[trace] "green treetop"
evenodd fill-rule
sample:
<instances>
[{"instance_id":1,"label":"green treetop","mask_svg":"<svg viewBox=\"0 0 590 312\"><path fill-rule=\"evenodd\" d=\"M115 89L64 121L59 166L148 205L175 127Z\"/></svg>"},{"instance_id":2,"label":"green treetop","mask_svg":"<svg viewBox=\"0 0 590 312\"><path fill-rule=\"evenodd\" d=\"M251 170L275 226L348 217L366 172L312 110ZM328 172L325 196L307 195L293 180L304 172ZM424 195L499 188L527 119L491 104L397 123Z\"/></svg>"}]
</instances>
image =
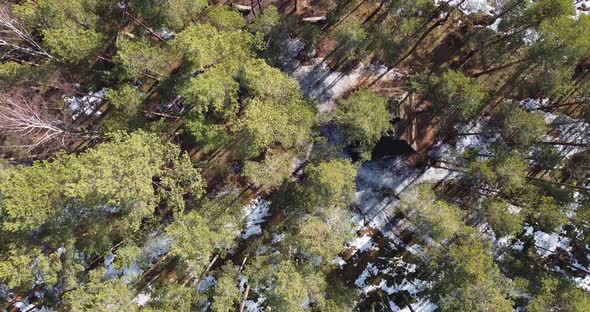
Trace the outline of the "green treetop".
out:
<instances>
[{"instance_id":1,"label":"green treetop","mask_svg":"<svg viewBox=\"0 0 590 312\"><path fill-rule=\"evenodd\" d=\"M388 102L386 98L379 96L373 92L366 89L362 89L354 93L346 99L340 101L339 105L334 114L334 117L337 123L343 126L349 143L356 147L364 159L370 159L371 150L383 135L392 128L391 123L392 116L388 109Z\"/></svg>"}]
</instances>

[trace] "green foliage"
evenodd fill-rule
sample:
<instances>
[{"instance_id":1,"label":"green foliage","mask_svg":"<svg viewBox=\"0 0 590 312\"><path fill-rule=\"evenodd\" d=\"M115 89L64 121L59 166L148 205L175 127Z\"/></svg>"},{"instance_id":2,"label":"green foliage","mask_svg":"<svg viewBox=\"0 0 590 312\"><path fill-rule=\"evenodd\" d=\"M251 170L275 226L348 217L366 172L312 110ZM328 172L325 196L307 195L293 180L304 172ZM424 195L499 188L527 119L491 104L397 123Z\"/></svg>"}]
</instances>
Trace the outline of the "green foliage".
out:
<instances>
[{"instance_id":1,"label":"green foliage","mask_svg":"<svg viewBox=\"0 0 590 312\"><path fill-rule=\"evenodd\" d=\"M567 95L572 89L574 75L576 67L580 61L590 56L590 35L586 30L590 25L590 16L582 14L574 19L568 15L550 19L543 22L540 27L541 37L530 50L530 55L529 60L536 64L541 65L532 83L538 85L539 92L544 96L550 96L554 98L558 98Z\"/></svg>"},{"instance_id":2,"label":"green foliage","mask_svg":"<svg viewBox=\"0 0 590 312\"><path fill-rule=\"evenodd\" d=\"M279 25L281 16L275 5L270 5L266 7L260 16L259 14L249 26L250 30L254 32L254 33L258 33L265 37L269 35L273 29Z\"/></svg>"},{"instance_id":3,"label":"green foliage","mask_svg":"<svg viewBox=\"0 0 590 312\"><path fill-rule=\"evenodd\" d=\"M257 99L253 99L248 102L240 128L251 143L248 147L252 155L256 155L262 150L276 143L280 144L285 148L290 148L302 145L310 139L312 127L316 124L316 116L310 106L302 100L291 102L263 102Z\"/></svg>"},{"instance_id":4,"label":"green foliage","mask_svg":"<svg viewBox=\"0 0 590 312\"><path fill-rule=\"evenodd\" d=\"M128 77L135 80L140 80L147 75L159 79L167 76L169 70L176 58L172 52L165 48L161 48L151 44L144 40L133 41L122 37L118 42L117 61L120 62Z\"/></svg>"},{"instance_id":5,"label":"green foliage","mask_svg":"<svg viewBox=\"0 0 590 312\"><path fill-rule=\"evenodd\" d=\"M263 187L264 189L269 190L279 186L292 175L293 167L294 155L288 152L282 152L275 150L269 150L266 155L265 158L262 162L246 161L243 170L245 175L255 184Z\"/></svg>"},{"instance_id":6,"label":"green foliage","mask_svg":"<svg viewBox=\"0 0 590 312\"><path fill-rule=\"evenodd\" d=\"M460 122L466 122L473 118L478 114L486 95L480 88L479 83L474 79L467 77L460 72L452 71L448 71L439 77L433 77L428 73L424 73L416 77L412 83L413 87L432 103L431 109L436 116L443 116L452 124Z\"/></svg>"},{"instance_id":7,"label":"green foliage","mask_svg":"<svg viewBox=\"0 0 590 312\"><path fill-rule=\"evenodd\" d=\"M116 279L105 281L94 280L84 284L83 285L64 294L63 303L68 311L97 311L104 312L116 310L121 311L137 311L138 309L136 304L132 302L134 296L130 288L122 280Z\"/></svg>"},{"instance_id":8,"label":"green foliage","mask_svg":"<svg viewBox=\"0 0 590 312\"><path fill-rule=\"evenodd\" d=\"M185 100L187 104L193 105L195 113L199 116L203 116L209 112L217 119L231 120L237 115L239 108L238 100L239 92L239 85L235 78L237 72L229 66L223 64L213 68L202 74L190 79L190 82L181 90L181 94Z\"/></svg>"},{"instance_id":9,"label":"green foliage","mask_svg":"<svg viewBox=\"0 0 590 312\"><path fill-rule=\"evenodd\" d=\"M145 96L135 87L125 84L118 88L108 90L106 96L112 105L113 111L107 117L106 125L109 130L133 129L139 127L143 120L142 109L144 105Z\"/></svg>"},{"instance_id":10,"label":"green foliage","mask_svg":"<svg viewBox=\"0 0 590 312\"><path fill-rule=\"evenodd\" d=\"M23 20L28 25L32 27L40 26L45 29L54 29L67 28L74 29L78 28L83 29L91 29L95 28L98 18L95 12L95 8L99 2L98 0L42 0L34 1L30 0L12 7L13 12Z\"/></svg>"},{"instance_id":11,"label":"green foliage","mask_svg":"<svg viewBox=\"0 0 590 312\"><path fill-rule=\"evenodd\" d=\"M571 282L564 279L550 278L544 278L539 292L530 302L527 307L527 311L533 312L550 311L568 311L577 312L588 311L590 308L590 297L587 292L574 286Z\"/></svg>"},{"instance_id":12,"label":"green foliage","mask_svg":"<svg viewBox=\"0 0 590 312\"><path fill-rule=\"evenodd\" d=\"M542 230L549 232L554 231L558 231L560 227L566 223L568 219L564 212L554 198L547 196L540 196L533 199L531 205L528 209L529 217L539 225Z\"/></svg>"},{"instance_id":13,"label":"green foliage","mask_svg":"<svg viewBox=\"0 0 590 312\"><path fill-rule=\"evenodd\" d=\"M575 14L574 8L572 0L542 0L536 1L528 8L527 14L531 24L537 25L546 20L550 20L556 17L565 16L569 17Z\"/></svg>"},{"instance_id":14,"label":"green foliage","mask_svg":"<svg viewBox=\"0 0 590 312\"><path fill-rule=\"evenodd\" d=\"M191 24L193 22L197 21L200 16L208 5L208 1L204 0L135 0L130 3L130 6L141 14L142 18L147 19L151 24L164 26L176 30L180 30Z\"/></svg>"},{"instance_id":15,"label":"green foliage","mask_svg":"<svg viewBox=\"0 0 590 312\"><path fill-rule=\"evenodd\" d=\"M209 10L208 15L208 22L214 26L219 30L227 30L227 31L243 29L246 25L246 22L239 11L234 10L224 5L219 5Z\"/></svg>"},{"instance_id":16,"label":"green foliage","mask_svg":"<svg viewBox=\"0 0 590 312\"><path fill-rule=\"evenodd\" d=\"M511 212L509 203L497 200L489 200L485 205L487 221L498 237L517 234L518 232L522 231L524 218L518 211Z\"/></svg>"},{"instance_id":17,"label":"green foliage","mask_svg":"<svg viewBox=\"0 0 590 312\"><path fill-rule=\"evenodd\" d=\"M187 286L172 282L156 289L153 299L148 303L147 308L142 309L142 311L155 312L193 311L200 310L202 309L203 302L206 298L193 287Z\"/></svg>"},{"instance_id":18,"label":"green foliage","mask_svg":"<svg viewBox=\"0 0 590 312\"><path fill-rule=\"evenodd\" d=\"M35 230L44 225L50 236L45 239L45 243L52 242L59 246L69 237L85 242L81 248L90 254L104 253L111 240L138 229L143 218L151 215L158 203L164 201L172 208L182 212L184 208L183 194L198 196L202 193L202 181L198 172L192 166L186 155L179 156L179 149L172 144L162 142L157 136L139 132L131 135L115 134L110 142L104 143L79 155L60 155L51 162L37 162L27 167L21 166L1 172L0 189L3 199L0 203L0 210L2 214L2 231L10 233ZM157 187L154 192L154 179L158 180ZM99 243L105 239L106 246Z\"/></svg>"},{"instance_id":19,"label":"green foliage","mask_svg":"<svg viewBox=\"0 0 590 312\"><path fill-rule=\"evenodd\" d=\"M407 192L401 199L400 207L404 212L412 223L417 227L422 235L429 236L440 242L450 239L461 232L465 225L462 221L462 213L459 208L453 205L437 199L430 185L424 185Z\"/></svg>"},{"instance_id":20,"label":"green foliage","mask_svg":"<svg viewBox=\"0 0 590 312\"><path fill-rule=\"evenodd\" d=\"M0 86L0 90L6 88L23 85L44 79L47 74L53 69L48 65L33 66L10 61L6 62L0 63L0 79L4 82Z\"/></svg>"},{"instance_id":21,"label":"green foliage","mask_svg":"<svg viewBox=\"0 0 590 312\"><path fill-rule=\"evenodd\" d=\"M361 21L353 19L346 19L335 31L335 38L341 46L344 59L350 61L358 61L367 56L370 39L369 33Z\"/></svg>"},{"instance_id":22,"label":"green foliage","mask_svg":"<svg viewBox=\"0 0 590 312\"><path fill-rule=\"evenodd\" d=\"M166 232L173 240L170 252L189 263L192 271L197 276L206 268L216 249L216 234L210 231L208 225L208 221L203 219L195 210L182 215L177 216L177 220L167 227Z\"/></svg>"},{"instance_id":23,"label":"green foliage","mask_svg":"<svg viewBox=\"0 0 590 312\"><path fill-rule=\"evenodd\" d=\"M226 312L235 311L237 306L242 298L240 290L237 286L237 282L239 273L239 267L231 265L226 265L221 268L221 272L217 279L217 283L213 287L213 302L211 307L213 312Z\"/></svg>"},{"instance_id":24,"label":"green foliage","mask_svg":"<svg viewBox=\"0 0 590 312\"><path fill-rule=\"evenodd\" d=\"M517 153L507 153L499 152L492 160L475 160L469 163L468 170L468 176L471 181L475 183L474 186L482 184L498 188L504 194L513 195L522 190L525 185L528 167L526 161Z\"/></svg>"},{"instance_id":25,"label":"green foliage","mask_svg":"<svg viewBox=\"0 0 590 312\"><path fill-rule=\"evenodd\" d=\"M0 258L0 280L10 288L31 287L34 281L34 276L30 268L32 261L33 260L26 255L20 254L17 250L13 249L8 251L9 252Z\"/></svg>"},{"instance_id":26,"label":"green foliage","mask_svg":"<svg viewBox=\"0 0 590 312\"><path fill-rule=\"evenodd\" d=\"M298 271L296 266L291 261L285 260L274 263L269 263L269 259L260 255L246 268L245 275L247 276L252 287L260 290L266 297L265 303L274 310L281 311L304 311L302 305L308 297L308 292L310 287L316 287L320 285L307 285L305 276Z\"/></svg>"},{"instance_id":27,"label":"green foliage","mask_svg":"<svg viewBox=\"0 0 590 312\"><path fill-rule=\"evenodd\" d=\"M352 200L356 189L356 182L357 168L348 160L337 159L327 162L322 162L317 165L309 166L306 168L307 179L305 183L306 191L305 197L310 206L308 209L313 212L319 208L339 207L343 208L349 204Z\"/></svg>"},{"instance_id":28,"label":"green foliage","mask_svg":"<svg viewBox=\"0 0 590 312\"><path fill-rule=\"evenodd\" d=\"M203 70L210 66L230 60L241 61L248 59L254 56L253 52L257 43L253 35L249 33L241 31L218 31L214 26L208 25L193 25L185 29L179 33L174 43L175 49L181 53L189 63L194 71Z\"/></svg>"},{"instance_id":29,"label":"green foliage","mask_svg":"<svg viewBox=\"0 0 590 312\"><path fill-rule=\"evenodd\" d=\"M506 103L499 115L499 125L504 141L509 145L518 148L526 149L542 138L547 133L548 129L543 116L544 115L528 112L515 102Z\"/></svg>"},{"instance_id":30,"label":"green foliage","mask_svg":"<svg viewBox=\"0 0 590 312\"><path fill-rule=\"evenodd\" d=\"M304 258L308 258L314 266L323 266L330 265L332 260L342 251L346 242L354 237L355 232L352 222L352 216L348 210L342 209L332 209L325 211L322 216L312 215L301 219L291 237L285 239L286 241L291 242L298 248Z\"/></svg>"},{"instance_id":31,"label":"green foliage","mask_svg":"<svg viewBox=\"0 0 590 312\"><path fill-rule=\"evenodd\" d=\"M366 89L362 89L354 93L346 99L340 101L339 105L334 114L335 121L344 128L349 144L353 144L361 155L363 159L370 159L370 153L374 146L384 134L392 128L391 123L392 116L388 109L388 103L386 98L379 96L373 92Z\"/></svg>"},{"instance_id":32,"label":"green foliage","mask_svg":"<svg viewBox=\"0 0 590 312\"><path fill-rule=\"evenodd\" d=\"M442 264L438 269L439 280L434 284L433 291L438 297L444 311L513 311L513 303L507 296L508 287L506 281L494 261L489 243L483 242L475 236L469 236L449 246L448 251L442 252L437 260Z\"/></svg>"},{"instance_id":33,"label":"green foliage","mask_svg":"<svg viewBox=\"0 0 590 312\"><path fill-rule=\"evenodd\" d=\"M116 254L116 258L114 262L115 269L121 270L132 266L137 258L138 259L141 254L141 248L137 246L133 245L128 245L130 246L125 246L117 249Z\"/></svg>"},{"instance_id":34,"label":"green foliage","mask_svg":"<svg viewBox=\"0 0 590 312\"><path fill-rule=\"evenodd\" d=\"M78 28L64 28L60 29L48 29L43 32L44 42L51 50L56 55L61 59L67 62L76 63L87 62L91 62L105 43L105 36L92 30L86 30Z\"/></svg>"}]
</instances>

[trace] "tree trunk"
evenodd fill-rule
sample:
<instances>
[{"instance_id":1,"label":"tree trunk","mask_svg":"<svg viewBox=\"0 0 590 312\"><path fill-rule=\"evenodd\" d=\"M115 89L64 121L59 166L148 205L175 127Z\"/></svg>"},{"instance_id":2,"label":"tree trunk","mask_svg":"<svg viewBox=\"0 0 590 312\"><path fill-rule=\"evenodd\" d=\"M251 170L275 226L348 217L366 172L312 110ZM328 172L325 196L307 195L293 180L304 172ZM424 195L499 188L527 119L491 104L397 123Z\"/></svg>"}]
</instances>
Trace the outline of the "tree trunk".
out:
<instances>
[{"instance_id":1,"label":"tree trunk","mask_svg":"<svg viewBox=\"0 0 590 312\"><path fill-rule=\"evenodd\" d=\"M512 66L523 62L527 60L528 59L521 59L516 61L510 62L509 63L494 67L475 73L471 75L470 76L474 78L477 78L483 75L489 74Z\"/></svg>"},{"instance_id":2,"label":"tree trunk","mask_svg":"<svg viewBox=\"0 0 590 312\"><path fill-rule=\"evenodd\" d=\"M244 293L240 307L239 311L242 312L244 311L245 306L249 292L250 288L250 285L247 285L247 286Z\"/></svg>"}]
</instances>

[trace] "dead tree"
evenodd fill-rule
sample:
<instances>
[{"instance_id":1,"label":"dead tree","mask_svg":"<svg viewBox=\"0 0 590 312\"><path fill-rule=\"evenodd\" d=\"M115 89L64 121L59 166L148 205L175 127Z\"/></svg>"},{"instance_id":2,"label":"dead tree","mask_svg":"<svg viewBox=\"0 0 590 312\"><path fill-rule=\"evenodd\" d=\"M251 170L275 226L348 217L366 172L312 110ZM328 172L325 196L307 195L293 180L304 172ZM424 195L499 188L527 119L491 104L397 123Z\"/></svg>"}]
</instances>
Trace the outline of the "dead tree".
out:
<instances>
[{"instance_id":1,"label":"dead tree","mask_svg":"<svg viewBox=\"0 0 590 312\"><path fill-rule=\"evenodd\" d=\"M86 139L97 138L95 135L71 128L64 122L51 113L43 101L35 101L35 104L21 96L10 96L2 95L0 98L0 133L5 139L10 138L19 142L15 144L4 144L0 147L24 148L30 151L39 148L54 149L58 149L64 146L69 141L76 138L81 139Z\"/></svg>"},{"instance_id":2,"label":"dead tree","mask_svg":"<svg viewBox=\"0 0 590 312\"><path fill-rule=\"evenodd\" d=\"M10 13L6 7L0 7L0 47L6 50L0 58L0 59L4 59L8 57L13 57L13 55L21 56L24 55L32 57L40 57L52 60L58 60L57 58L45 50L35 39L27 28L15 18Z\"/></svg>"}]
</instances>

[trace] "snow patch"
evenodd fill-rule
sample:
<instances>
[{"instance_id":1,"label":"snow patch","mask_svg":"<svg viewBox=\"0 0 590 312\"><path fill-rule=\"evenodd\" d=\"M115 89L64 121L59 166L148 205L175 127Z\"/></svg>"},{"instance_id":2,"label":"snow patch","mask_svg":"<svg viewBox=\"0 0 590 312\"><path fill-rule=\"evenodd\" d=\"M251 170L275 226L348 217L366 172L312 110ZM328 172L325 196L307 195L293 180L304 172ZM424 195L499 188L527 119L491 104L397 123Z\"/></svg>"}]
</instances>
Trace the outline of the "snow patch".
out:
<instances>
[{"instance_id":1,"label":"snow patch","mask_svg":"<svg viewBox=\"0 0 590 312\"><path fill-rule=\"evenodd\" d=\"M542 256L548 256L553 253L559 248L565 250L569 250L570 240L569 238L560 235L556 233L547 234L547 233L540 231L534 232L534 237L535 243L537 247L537 253Z\"/></svg>"},{"instance_id":2,"label":"snow patch","mask_svg":"<svg viewBox=\"0 0 590 312\"><path fill-rule=\"evenodd\" d=\"M243 239L247 239L252 236L261 234L262 230L260 225L265 222L267 217L270 216L270 202L260 197L255 199L248 205L244 206L244 215L246 215L246 228L241 236Z\"/></svg>"},{"instance_id":3,"label":"snow patch","mask_svg":"<svg viewBox=\"0 0 590 312\"><path fill-rule=\"evenodd\" d=\"M86 95L82 96L67 97L65 100L68 104L72 119L75 120L83 116L89 116L93 114L99 107L103 102L106 95L107 88L103 88L95 92L91 92ZM101 115L97 110L96 115Z\"/></svg>"}]
</instances>

